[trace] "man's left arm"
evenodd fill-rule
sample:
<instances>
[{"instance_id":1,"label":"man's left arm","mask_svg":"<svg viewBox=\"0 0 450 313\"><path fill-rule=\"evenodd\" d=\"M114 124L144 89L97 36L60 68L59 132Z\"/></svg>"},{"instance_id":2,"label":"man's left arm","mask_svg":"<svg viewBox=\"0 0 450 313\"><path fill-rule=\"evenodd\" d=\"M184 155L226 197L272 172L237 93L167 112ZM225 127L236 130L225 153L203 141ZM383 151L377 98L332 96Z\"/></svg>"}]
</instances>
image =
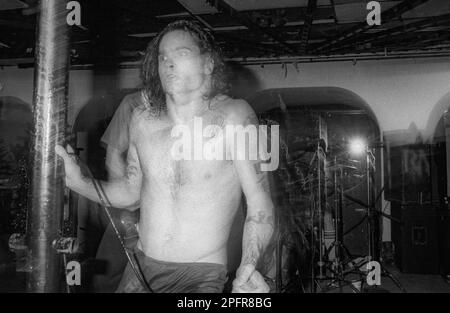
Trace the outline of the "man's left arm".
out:
<instances>
[{"instance_id":1,"label":"man's left arm","mask_svg":"<svg viewBox=\"0 0 450 313\"><path fill-rule=\"evenodd\" d=\"M241 147L234 145L235 152L239 155L239 150L245 149L245 159L238 159L234 158L234 165L240 180L241 185L246 198L247 208L247 213L244 226L242 248L242 257L241 262L236 274L236 278L233 284L233 292L268 292L269 288L262 276L256 269L261 258L272 237L274 229L274 205L271 199L268 176L268 172L262 170L261 166L264 161L258 153L252 155L251 150L259 145L263 145L262 149L254 149L253 152L258 151L266 151L267 137L258 131L258 120L254 112L248 104L244 103L240 108L239 121L235 124L244 126L244 130L250 132L252 127L255 129L257 135L246 141L245 147ZM254 142L256 137L258 142Z\"/></svg>"}]
</instances>

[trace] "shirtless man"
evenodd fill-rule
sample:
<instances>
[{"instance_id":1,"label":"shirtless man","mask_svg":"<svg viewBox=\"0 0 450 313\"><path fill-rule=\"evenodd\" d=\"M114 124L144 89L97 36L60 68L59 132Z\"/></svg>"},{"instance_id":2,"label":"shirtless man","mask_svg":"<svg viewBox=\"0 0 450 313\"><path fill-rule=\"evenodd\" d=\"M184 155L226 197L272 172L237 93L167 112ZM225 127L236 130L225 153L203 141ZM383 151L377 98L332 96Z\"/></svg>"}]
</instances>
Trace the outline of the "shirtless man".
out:
<instances>
[{"instance_id":1,"label":"shirtless man","mask_svg":"<svg viewBox=\"0 0 450 313\"><path fill-rule=\"evenodd\" d=\"M130 125L130 143L128 151L126 177L107 182L101 182L111 204L116 207L127 208L140 201L139 241L136 249L139 262L145 277L154 292L222 292L226 281L227 243L231 226L243 192L247 203L247 215L244 226L242 259L233 282L233 292L267 292L269 288L262 276L256 269L261 256L272 236L274 225L273 219L274 207L269 194L267 172L261 171L261 160L223 158L219 160L177 160L171 152L173 145L179 138L173 138L172 129L176 126L184 125L194 132L193 120L202 118L203 126L216 125L222 129L228 125L257 125L258 120L253 110L245 101L232 99L224 95L225 85L222 80L224 65L212 37L195 24L185 21L177 21L167 26L149 45L143 65L143 79L148 102L145 106L134 110ZM100 201L90 180L83 176L70 151L58 146L56 151L64 160L67 187L94 201ZM138 292L142 289L128 265L118 291ZM232 148L228 144L228 138L213 134L210 138L203 138L205 142L212 140L222 140L225 144L224 154L230 155Z\"/></svg>"}]
</instances>

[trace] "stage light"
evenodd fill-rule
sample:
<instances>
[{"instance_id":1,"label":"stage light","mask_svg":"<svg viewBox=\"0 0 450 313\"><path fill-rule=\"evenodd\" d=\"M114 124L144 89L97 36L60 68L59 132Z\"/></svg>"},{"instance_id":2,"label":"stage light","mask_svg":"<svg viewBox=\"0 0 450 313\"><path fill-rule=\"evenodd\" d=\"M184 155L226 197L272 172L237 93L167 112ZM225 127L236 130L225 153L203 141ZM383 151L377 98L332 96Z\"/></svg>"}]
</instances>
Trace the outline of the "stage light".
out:
<instances>
[{"instance_id":1,"label":"stage light","mask_svg":"<svg viewBox=\"0 0 450 313\"><path fill-rule=\"evenodd\" d=\"M349 145L350 153L356 155L360 155L364 153L366 149L367 144L366 143L363 139L359 138L356 138L351 140Z\"/></svg>"}]
</instances>

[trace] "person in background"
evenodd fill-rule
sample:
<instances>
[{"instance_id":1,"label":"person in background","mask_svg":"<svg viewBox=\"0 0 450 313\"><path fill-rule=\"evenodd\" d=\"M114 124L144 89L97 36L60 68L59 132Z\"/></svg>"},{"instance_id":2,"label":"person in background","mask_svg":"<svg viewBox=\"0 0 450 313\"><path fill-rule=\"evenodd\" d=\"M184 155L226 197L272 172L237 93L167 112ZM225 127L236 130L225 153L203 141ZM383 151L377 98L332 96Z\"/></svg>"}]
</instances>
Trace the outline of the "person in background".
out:
<instances>
[{"instance_id":1,"label":"person in background","mask_svg":"<svg viewBox=\"0 0 450 313\"><path fill-rule=\"evenodd\" d=\"M142 93L138 91L124 97L114 115L106 130L101 138L101 142L106 145L106 154L105 165L109 181L124 177L126 168L126 158L129 142L129 133L130 121L133 110L142 104ZM117 288L128 261L118 238L104 210L101 211L101 218L103 223L107 225L97 250L96 257L96 263L102 264L100 273L94 273L92 280L92 291L98 293L105 293L114 292ZM135 220L138 218L139 210L137 205L126 209L109 208L115 218L115 222L119 227L122 221Z\"/></svg>"}]
</instances>

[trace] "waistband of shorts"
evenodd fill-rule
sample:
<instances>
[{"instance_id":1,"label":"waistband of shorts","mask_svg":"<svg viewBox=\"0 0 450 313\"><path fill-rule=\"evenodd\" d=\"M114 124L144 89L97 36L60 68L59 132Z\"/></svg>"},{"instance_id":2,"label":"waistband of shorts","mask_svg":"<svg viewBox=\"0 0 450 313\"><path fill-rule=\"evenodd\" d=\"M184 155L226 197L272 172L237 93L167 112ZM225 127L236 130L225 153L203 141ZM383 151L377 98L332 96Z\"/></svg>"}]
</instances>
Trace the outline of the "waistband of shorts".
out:
<instances>
[{"instance_id":1,"label":"waistband of shorts","mask_svg":"<svg viewBox=\"0 0 450 313\"><path fill-rule=\"evenodd\" d=\"M133 252L141 254L146 260L163 265L169 265L190 266L204 266L215 267L219 267L224 270L227 271L227 267L223 264L210 262L183 262L165 261L156 259L151 257L147 255L136 245Z\"/></svg>"}]
</instances>

